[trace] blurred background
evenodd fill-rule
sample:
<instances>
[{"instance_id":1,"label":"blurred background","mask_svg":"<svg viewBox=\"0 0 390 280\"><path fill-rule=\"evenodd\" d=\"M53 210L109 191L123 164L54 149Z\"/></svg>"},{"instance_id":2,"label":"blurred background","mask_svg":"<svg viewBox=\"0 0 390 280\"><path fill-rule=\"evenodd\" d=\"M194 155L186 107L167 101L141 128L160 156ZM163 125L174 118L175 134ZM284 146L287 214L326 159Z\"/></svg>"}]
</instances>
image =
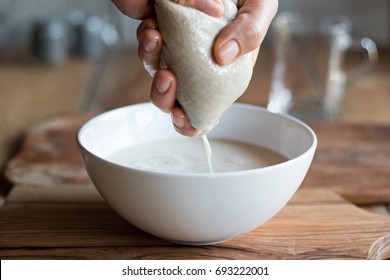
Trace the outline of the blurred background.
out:
<instances>
[{"instance_id":1,"label":"blurred background","mask_svg":"<svg viewBox=\"0 0 390 280\"><path fill-rule=\"evenodd\" d=\"M149 100L149 90L151 79L143 70L136 54L137 43L135 37L135 31L139 23L122 15L109 0L0 0L0 169L16 150L20 139L31 125L53 115L107 110L122 105ZM358 37L367 36L375 40L379 47L380 65L374 76L359 88L350 88L355 91L354 98L361 96L365 101L350 101L346 108L360 108L360 110L350 110L344 119L348 121L370 121L384 123L390 123L388 81L385 77L389 75L389 61L387 53L390 45L390 0L280 0L279 11L299 11L313 15L343 14L349 17L353 23L352 35ZM273 63L270 40L272 31L266 38L256 66L252 83L248 89L251 93L242 98L241 101L266 106ZM373 94L374 90L383 99L367 99L368 94ZM352 54L352 63L356 60Z\"/></svg>"},{"instance_id":2,"label":"blurred background","mask_svg":"<svg viewBox=\"0 0 390 280\"><path fill-rule=\"evenodd\" d=\"M115 25L122 41L125 45L135 46L136 42L134 33L139 22L122 16L108 0L91 0L87 1L69 0L0 0L0 45L3 50L7 48L19 47L26 48L30 43L30 35L32 27L36 22L40 20L54 17L68 22L75 11L80 11L87 16L98 16L107 23ZM376 40L378 44L389 44L390 40L389 0L373 0L369 1L359 0L332 0L328 1L316 0L279 0L279 11L287 10L292 11L301 11L312 14L319 15L339 13L345 14L351 18L354 24L353 34L368 36Z\"/></svg>"}]
</instances>

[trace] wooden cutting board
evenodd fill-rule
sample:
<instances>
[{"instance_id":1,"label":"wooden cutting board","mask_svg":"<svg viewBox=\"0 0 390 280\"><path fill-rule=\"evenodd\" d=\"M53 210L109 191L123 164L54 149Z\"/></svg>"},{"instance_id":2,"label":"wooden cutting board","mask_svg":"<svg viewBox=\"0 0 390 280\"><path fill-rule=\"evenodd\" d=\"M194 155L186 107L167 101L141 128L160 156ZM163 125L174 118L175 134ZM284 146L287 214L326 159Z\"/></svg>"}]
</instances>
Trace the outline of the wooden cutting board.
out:
<instances>
[{"instance_id":1,"label":"wooden cutting board","mask_svg":"<svg viewBox=\"0 0 390 280\"><path fill-rule=\"evenodd\" d=\"M358 202L388 203L390 199L390 186L385 183L389 181L390 153L385 143L390 134L390 127L318 123L312 125L319 138L318 150L306 180L293 198L283 210L266 224L249 233L219 245L199 247L182 246L171 244L149 235L133 227L113 212L96 191L87 176L82 165L75 140L78 129L89 117L73 115L56 118L40 124L28 132L20 152L8 165L6 176L14 185L0 211L0 259L36 258L117 259L363 259L367 258L378 259L390 258L390 217L368 212L347 201L343 196Z\"/></svg>"},{"instance_id":2,"label":"wooden cutting board","mask_svg":"<svg viewBox=\"0 0 390 280\"><path fill-rule=\"evenodd\" d=\"M318 140L318 146L314 160L308 175L302 187L319 188L324 188L333 190L354 203L363 204L371 203L390 202L390 126L338 123L312 123L311 125L317 134Z\"/></svg>"},{"instance_id":3,"label":"wooden cutting board","mask_svg":"<svg viewBox=\"0 0 390 280\"><path fill-rule=\"evenodd\" d=\"M301 188L318 188L332 190L354 203L362 204L379 203L390 203L390 126L380 126L356 124L317 122L310 124L317 134L318 140L318 146L313 162L304 182ZM89 183L89 179L84 170L76 143L76 137L78 130L83 123L91 117L87 115L69 115L54 118L39 124L28 131L23 144L18 154L9 163L5 173L7 178L14 184L47 185L61 183Z\"/></svg>"},{"instance_id":4,"label":"wooden cutting board","mask_svg":"<svg viewBox=\"0 0 390 280\"><path fill-rule=\"evenodd\" d=\"M346 201L334 192L321 189L300 189L287 206L266 224L251 232L227 242L212 246L194 247L171 244L147 234L130 225L115 213L105 204L92 186L81 185L33 186L18 185L13 190L4 206L0 210L0 259L7 259L220 259L390 259L390 218L363 210Z\"/></svg>"}]
</instances>

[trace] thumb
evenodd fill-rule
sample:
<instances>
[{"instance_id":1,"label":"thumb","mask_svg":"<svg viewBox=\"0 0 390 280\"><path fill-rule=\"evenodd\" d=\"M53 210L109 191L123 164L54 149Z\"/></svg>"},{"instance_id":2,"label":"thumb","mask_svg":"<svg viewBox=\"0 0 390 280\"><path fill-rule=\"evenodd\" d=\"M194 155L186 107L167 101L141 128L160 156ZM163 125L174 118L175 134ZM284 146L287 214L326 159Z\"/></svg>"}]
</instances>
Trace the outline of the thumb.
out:
<instances>
[{"instance_id":1,"label":"thumb","mask_svg":"<svg viewBox=\"0 0 390 280\"><path fill-rule=\"evenodd\" d=\"M230 64L245 54L254 50L255 50L255 57L257 57L257 51L263 41L272 20L276 13L278 5L278 0L242 0L239 8L237 17L222 30L215 43L214 48L214 56L218 64L222 65L226 65Z\"/></svg>"}]
</instances>

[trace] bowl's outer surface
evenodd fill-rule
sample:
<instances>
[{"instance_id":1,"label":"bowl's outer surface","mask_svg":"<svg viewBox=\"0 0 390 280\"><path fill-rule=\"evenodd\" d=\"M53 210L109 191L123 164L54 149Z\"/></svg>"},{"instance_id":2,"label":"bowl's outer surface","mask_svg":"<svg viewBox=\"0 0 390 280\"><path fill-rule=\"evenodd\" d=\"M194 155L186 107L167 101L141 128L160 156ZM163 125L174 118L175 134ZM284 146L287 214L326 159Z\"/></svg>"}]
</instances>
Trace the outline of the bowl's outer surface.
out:
<instances>
[{"instance_id":1,"label":"bowl's outer surface","mask_svg":"<svg viewBox=\"0 0 390 280\"><path fill-rule=\"evenodd\" d=\"M209 138L218 137L243 141L264 146L286 155L290 160L270 167L238 172L207 174L195 174L162 173L138 170L118 165L104 159L114 151L141 142L173 137L182 137L173 130L169 116L160 112L150 103L121 108L96 117L84 125L79 132L78 141L87 171L98 190L111 207L130 223L149 233L173 242L198 245L222 242L252 230L261 225L274 216L289 200L303 181L313 158L317 142L314 132L306 125L292 118L271 113L264 109L248 105L234 104L225 114L216 128L209 134Z\"/></svg>"}]
</instances>

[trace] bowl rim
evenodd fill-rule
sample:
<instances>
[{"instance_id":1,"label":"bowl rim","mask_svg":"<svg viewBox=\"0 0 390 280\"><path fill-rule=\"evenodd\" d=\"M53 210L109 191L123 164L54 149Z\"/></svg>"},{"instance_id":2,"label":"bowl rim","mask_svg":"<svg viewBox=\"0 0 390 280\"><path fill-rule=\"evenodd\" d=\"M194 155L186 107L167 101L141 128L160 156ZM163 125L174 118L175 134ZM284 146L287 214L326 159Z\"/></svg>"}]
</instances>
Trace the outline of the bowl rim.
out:
<instances>
[{"instance_id":1,"label":"bowl rim","mask_svg":"<svg viewBox=\"0 0 390 280\"><path fill-rule=\"evenodd\" d=\"M91 156L98 160L114 166L118 168L130 171L152 175L165 176L169 177L173 176L178 177L203 177L207 178L214 177L212 178L222 177L255 174L268 171L273 169L292 164L295 162L312 153L314 155L318 142L317 137L313 129L304 122L293 116L283 113L277 113L269 111L265 107L237 102L233 103L232 106L240 108L248 108L258 110L287 119L303 127L311 135L312 142L309 148L299 155L295 157L273 165L257 168L245 170L221 172L210 173L208 172L201 172L197 173L168 171L150 170L130 167L109 160L100 156L99 156L88 149L83 144L81 140L81 136L86 128L98 119L103 117L116 111L126 110L130 107L148 107L155 106L150 102L143 102L124 106L113 109L94 116L82 125L76 135L76 139L79 149L87 153Z\"/></svg>"}]
</instances>

